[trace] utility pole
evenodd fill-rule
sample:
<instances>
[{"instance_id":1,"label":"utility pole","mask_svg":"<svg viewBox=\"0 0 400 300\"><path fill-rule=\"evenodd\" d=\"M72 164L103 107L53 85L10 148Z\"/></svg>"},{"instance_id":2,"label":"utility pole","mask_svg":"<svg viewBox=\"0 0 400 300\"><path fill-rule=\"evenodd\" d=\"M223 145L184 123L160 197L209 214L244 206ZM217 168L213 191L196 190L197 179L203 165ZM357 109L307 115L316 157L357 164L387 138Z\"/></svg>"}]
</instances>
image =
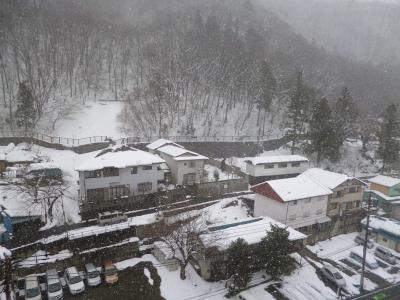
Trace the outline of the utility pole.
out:
<instances>
[{"instance_id":1,"label":"utility pole","mask_svg":"<svg viewBox=\"0 0 400 300\"><path fill-rule=\"evenodd\" d=\"M361 294L364 290L364 275L365 267L366 255L367 247L369 232L370 213L371 201L371 191L369 191L368 201L367 212L367 219L365 233L365 238L363 248L363 254L362 267L360 281L360 292Z\"/></svg>"}]
</instances>

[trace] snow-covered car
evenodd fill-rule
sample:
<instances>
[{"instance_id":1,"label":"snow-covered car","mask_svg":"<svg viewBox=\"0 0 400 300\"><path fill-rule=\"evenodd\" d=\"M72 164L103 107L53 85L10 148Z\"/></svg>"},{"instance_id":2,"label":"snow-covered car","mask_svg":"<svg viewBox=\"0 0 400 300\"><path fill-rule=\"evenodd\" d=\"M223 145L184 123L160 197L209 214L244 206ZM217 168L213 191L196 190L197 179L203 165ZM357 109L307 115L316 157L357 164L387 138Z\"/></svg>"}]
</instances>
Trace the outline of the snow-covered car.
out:
<instances>
[{"instance_id":1,"label":"snow-covered car","mask_svg":"<svg viewBox=\"0 0 400 300\"><path fill-rule=\"evenodd\" d=\"M118 275L116 267L113 265L111 261L106 261L104 265L104 281L108 284L115 284L118 280Z\"/></svg>"},{"instance_id":2,"label":"snow-covered car","mask_svg":"<svg viewBox=\"0 0 400 300\"><path fill-rule=\"evenodd\" d=\"M396 264L396 258L389 249L387 249L381 246L377 246L374 252L375 256L392 265Z\"/></svg>"},{"instance_id":3,"label":"snow-covered car","mask_svg":"<svg viewBox=\"0 0 400 300\"><path fill-rule=\"evenodd\" d=\"M36 275L34 274L26 276L25 281L25 299L28 300L42 300L41 292L38 280Z\"/></svg>"},{"instance_id":4,"label":"snow-covered car","mask_svg":"<svg viewBox=\"0 0 400 300\"><path fill-rule=\"evenodd\" d=\"M350 258L351 258L359 264L362 265L363 259L363 249L361 248L354 248L350 253ZM366 253L365 265L370 269L377 269L379 266L378 262L368 253Z\"/></svg>"},{"instance_id":5,"label":"snow-covered car","mask_svg":"<svg viewBox=\"0 0 400 300\"><path fill-rule=\"evenodd\" d=\"M346 286L346 282L345 280L338 270L332 266L327 264L325 264L320 270L324 277L330 281L336 284L336 286L343 288Z\"/></svg>"},{"instance_id":6,"label":"snow-covered car","mask_svg":"<svg viewBox=\"0 0 400 300\"><path fill-rule=\"evenodd\" d=\"M77 267L70 267L65 270L65 277L69 291L72 295L83 293L85 290L85 286L83 281L79 273L76 268Z\"/></svg>"},{"instance_id":7,"label":"snow-covered car","mask_svg":"<svg viewBox=\"0 0 400 300\"><path fill-rule=\"evenodd\" d=\"M364 245L365 241L365 236L364 234L361 234L357 235L354 241L359 245ZM367 245L367 249L368 248L370 249L374 247L374 242L370 239L368 239Z\"/></svg>"},{"instance_id":8,"label":"snow-covered car","mask_svg":"<svg viewBox=\"0 0 400 300\"><path fill-rule=\"evenodd\" d=\"M58 300L63 299L63 292L62 287L59 276L56 270L55 269L51 269L46 271L46 289L47 299L50 300Z\"/></svg>"},{"instance_id":9,"label":"snow-covered car","mask_svg":"<svg viewBox=\"0 0 400 300\"><path fill-rule=\"evenodd\" d=\"M97 269L93 263L89 263L85 265L85 276L87 283L88 286L91 287L97 286L101 284L101 280L100 273Z\"/></svg>"}]
</instances>

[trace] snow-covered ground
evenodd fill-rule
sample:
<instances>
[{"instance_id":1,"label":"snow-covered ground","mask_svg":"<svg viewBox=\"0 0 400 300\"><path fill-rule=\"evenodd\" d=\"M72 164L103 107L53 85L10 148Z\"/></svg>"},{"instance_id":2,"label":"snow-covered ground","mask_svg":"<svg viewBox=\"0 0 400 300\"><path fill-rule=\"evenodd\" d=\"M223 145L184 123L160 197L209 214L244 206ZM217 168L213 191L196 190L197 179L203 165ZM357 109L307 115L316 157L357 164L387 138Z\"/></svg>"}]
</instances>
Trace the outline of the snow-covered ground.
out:
<instances>
[{"instance_id":1,"label":"snow-covered ground","mask_svg":"<svg viewBox=\"0 0 400 300\"><path fill-rule=\"evenodd\" d=\"M218 174L218 181L226 180L231 179L236 179L240 177L235 174L229 173L225 171L224 173L221 169L220 169L217 167L209 164L205 164L204 167L204 169L207 175L207 182L212 182L216 181L215 172L219 173Z\"/></svg>"},{"instance_id":2,"label":"snow-covered ground","mask_svg":"<svg viewBox=\"0 0 400 300\"><path fill-rule=\"evenodd\" d=\"M118 117L123 107L123 102L119 101L91 101L88 102L68 118L59 122L53 135L58 136L72 138L84 138L94 136L109 136L117 139L123 136L119 127L120 125Z\"/></svg>"}]
</instances>

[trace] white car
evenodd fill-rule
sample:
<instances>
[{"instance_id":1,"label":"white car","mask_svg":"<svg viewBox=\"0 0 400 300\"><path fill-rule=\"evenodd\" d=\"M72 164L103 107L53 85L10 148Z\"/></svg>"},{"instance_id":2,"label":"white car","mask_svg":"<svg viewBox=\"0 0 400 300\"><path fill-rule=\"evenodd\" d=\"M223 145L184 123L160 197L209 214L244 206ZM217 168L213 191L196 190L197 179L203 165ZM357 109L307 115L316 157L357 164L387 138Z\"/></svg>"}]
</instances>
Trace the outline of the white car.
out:
<instances>
[{"instance_id":1,"label":"white car","mask_svg":"<svg viewBox=\"0 0 400 300\"><path fill-rule=\"evenodd\" d=\"M25 281L25 299L28 300L42 300L40 287L38 281L37 276L34 274L26 276Z\"/></svg>"},{"instance_id":2,"label":"white car","mask_svg":"<svg viewBox=\"0 0 400 300\"><path fill-rule=\"evenodd\" d=\"M57 272L54 268L50 270L46 271L46 287L47 299L50 300L58 300L63 299L63 292L61 283Z\"/></svg>"},{"instance_id":3,"label":"white car","mask_svg":"<svg viewBox=\"0 0 400 300\"><path fill-rule=\"evenodd\" d=\"M100 273L97 269L93 263L89 263L85 265L85 276L87 281L87 285L91 287L97 286L101 284L101 280Z\"/></svg>"},{"instance_id":4,"label":"white car","mask_svg":"<svg viewBox=\"0 0 400 300\"><path fill-rule=\"evenodd\" d=\"M76 268L77 267L70 267L65 270L65 276L68 288L69 288L70 293L74 295L77 294L83 293L85 290L85 286L83 281L79 273Z\"/></svg>"},{"instance_id":5,"label":"white car","mask_svg":"<svg viewBox=\"0 0 400 300\"><path fill-rule=\"evenodd\" d=\"M363 259L363 248L361 247L357 248L356 246L350 253L350 258L351 258L360 265L362 265ZM370 269L373 270L378 268L379 266L376 260L368 253L366 253L365 265Z\"/></svg>"},{"instance_id":6,"label":"white car","mask_svg":"<svg viewBox=\"0 0 400 300\"><path fill-rule=\"evenodd\" d=\"M322 268L320 269L322 274L330 281L336 284L336 286L343 288L346 286L346 282L345 280L338 270L332 266L327 264L324 264Z\"/></svg>"}]
</instances>

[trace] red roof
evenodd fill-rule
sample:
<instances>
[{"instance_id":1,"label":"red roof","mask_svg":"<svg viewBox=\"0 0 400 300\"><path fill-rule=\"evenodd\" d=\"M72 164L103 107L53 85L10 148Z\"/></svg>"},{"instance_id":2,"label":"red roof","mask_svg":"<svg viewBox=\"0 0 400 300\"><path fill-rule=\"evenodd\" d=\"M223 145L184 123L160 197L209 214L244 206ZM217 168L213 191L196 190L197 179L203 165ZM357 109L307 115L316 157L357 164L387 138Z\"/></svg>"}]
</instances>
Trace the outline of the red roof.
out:
<instances>
[{"instance_id":1,"label":"red roof","mask_svg":"<svg viewBox=\"0 0 400 300\"><path fill-rule=\"evenodd\" d=\"M275 191L268 183L269 182L263 182L265 183L258 184L251 187L250 189L254 192L261 195L274 200L284 203L283 199L278 195Z\"/></svg>"}]
</instances>

